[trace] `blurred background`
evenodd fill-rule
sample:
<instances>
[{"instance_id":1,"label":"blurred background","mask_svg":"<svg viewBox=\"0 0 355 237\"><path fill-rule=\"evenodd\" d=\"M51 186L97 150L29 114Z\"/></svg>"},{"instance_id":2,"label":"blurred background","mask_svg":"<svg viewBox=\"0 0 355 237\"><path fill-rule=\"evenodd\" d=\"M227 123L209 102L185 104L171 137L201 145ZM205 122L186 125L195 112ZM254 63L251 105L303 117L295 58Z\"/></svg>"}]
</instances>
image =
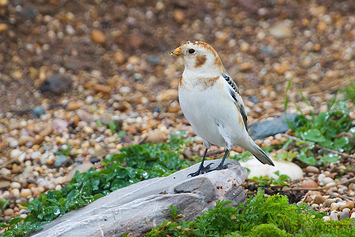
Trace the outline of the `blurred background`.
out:
<instances>
[{"instance_id":1,"label":"blurred background","mask_svg":"<svg viewBox=\"0 0 355 237\"><path fill-rule=\"evenodd\" d=\"M123 95L123 99L136 109L138 103L154 110L157 93L164 89L176 89L183 66L181 61L171 57L170 52L184 41L191 40L202 40L211 44L219 54L228 72L241 88L243 97L257 96L251 98L252 102L261 101L265 98L275 106L284 99L277 95L284 94L287 81L292 79L291 90L302 88L308 97L318 97L311 101L319 104L324 98L330 100L332 94L349 83L354 78L355 64L353 60L355 53L355 2L351 0L340 1L326 0L261 0L224 0L206 1L166 0L160 1L146 0L95 0L0 0L0 112L3 118L8 111L25 114L31 109L41 105L46 109L56 105L66 105L68 100L84 100L89 96L107 99L109 107L113 104L112 95Z\"/></svg>"}]
</instances>

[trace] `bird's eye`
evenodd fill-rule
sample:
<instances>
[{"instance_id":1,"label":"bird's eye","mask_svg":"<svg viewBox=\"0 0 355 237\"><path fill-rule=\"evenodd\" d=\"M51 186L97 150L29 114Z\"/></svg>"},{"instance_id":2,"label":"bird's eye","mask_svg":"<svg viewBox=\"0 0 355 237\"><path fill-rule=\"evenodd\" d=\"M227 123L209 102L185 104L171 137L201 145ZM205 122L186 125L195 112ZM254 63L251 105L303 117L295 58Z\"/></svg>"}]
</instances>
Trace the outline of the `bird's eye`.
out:
<instances>
[{"instance_id":1,"label":"bird's eye","mask_svg":"<svg viewBox=\"0 0 355 237\"><path fill-rule=\"evenodd\" d=\"M188 53L189 52L191 54L195 52L195 50L193 49L189 49Z\"/></svg>"}]
</instances>

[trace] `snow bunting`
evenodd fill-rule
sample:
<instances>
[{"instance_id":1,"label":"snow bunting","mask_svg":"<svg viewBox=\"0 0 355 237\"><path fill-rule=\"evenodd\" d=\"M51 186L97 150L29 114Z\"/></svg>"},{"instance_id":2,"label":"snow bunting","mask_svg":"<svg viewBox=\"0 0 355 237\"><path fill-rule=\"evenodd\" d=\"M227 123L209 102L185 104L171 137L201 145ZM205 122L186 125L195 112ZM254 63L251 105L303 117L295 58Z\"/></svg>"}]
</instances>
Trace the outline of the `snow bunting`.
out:
<instances>
[{"instance_id":1,"label":"snow bunting","mask_svg":"<svg viewBox=\"0 0 355 237\"><path fill-rule=\"evenodd\" d=\"M192 176L211 171L210 164L204 167L204 161L208 150L212 144L227 148L220 164L214 170L220 170L228 167L224 162L231 148L235 145L237 145L251 152L261 163L265 164L274 165L271 159L265 153L250 137L247 130L247 117L243 101L239 93L238 87L225 70L220 58L216 52L209 44L199 41L194 42L188 42L175 49L171 54L183 57L185 68L179 84L179 99L181 108L185 116L190 123L195 133L203 139L203 144L206 149L199 169L195 172L190 174Z\"/></svg>"}]
</instances>

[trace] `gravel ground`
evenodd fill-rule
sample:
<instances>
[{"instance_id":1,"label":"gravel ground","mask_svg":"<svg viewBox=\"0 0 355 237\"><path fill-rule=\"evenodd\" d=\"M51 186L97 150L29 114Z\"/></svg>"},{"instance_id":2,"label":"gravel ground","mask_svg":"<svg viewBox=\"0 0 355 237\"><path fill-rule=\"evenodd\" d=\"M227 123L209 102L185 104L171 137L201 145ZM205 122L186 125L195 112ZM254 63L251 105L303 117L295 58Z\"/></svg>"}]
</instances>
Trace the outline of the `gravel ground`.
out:
<instances>
[{"instance_id":1,"label":"gravel ground","mask_svg":"<svg viewBox=\"0 0 355 237\"><path fill-rule=\"evenodd\" d=\"M235 1L187 1L181 0L151 1L129 0L125 1L55 0L48 1L0 0L0 197L11 200L9 207L0 215L3 221L15 216L26 216L27 211L18 205L48 190L59 189L67 182L76 169L84 171L91 167L100 168L100 160L110 153L118 152L120 148L137 143L146 137L146 142L165 142L173 131L186 130L195 136L180 109L177 98L177 86L183 67L182 62L170 56L170 52L186 40L201 40L209 42L218 52L227 70L237 83L245 101L249 122L254 122L281 115L283 111L286 85L291 78L290 100L297 102L305 113L312 110L316 113L327 110L326 102L333 98L335 93L355 80L355 4L352 0L344 1L322 0L314 1L272 0L254 1L241 0ZM327 189L309 191L301 190L294 195L311 204L314 209L329 213L328 219L354 217L355 184L345 181L354 177L354 172L348 172L340 179L333 179L338 171L344 168L344 164L326 166L323 171L316 167L304 167L304 179L293 184L305 188L316 188L326 185L334 185ZM203 155L202 140L197 139L196 143L186 153ZM274 136L260 142L265 146L282 142L283 136ZM70 158L53 155L59 150L68 148L69 143L71 148ZM125 131L120 136L104 126L116 122L118 131ZM311 103L310 107L303 103L299 93L300 88ZM291 104L288 112L297 112ZM219 151L215 146L211 151Z\"/></svg>"}]
</instances>

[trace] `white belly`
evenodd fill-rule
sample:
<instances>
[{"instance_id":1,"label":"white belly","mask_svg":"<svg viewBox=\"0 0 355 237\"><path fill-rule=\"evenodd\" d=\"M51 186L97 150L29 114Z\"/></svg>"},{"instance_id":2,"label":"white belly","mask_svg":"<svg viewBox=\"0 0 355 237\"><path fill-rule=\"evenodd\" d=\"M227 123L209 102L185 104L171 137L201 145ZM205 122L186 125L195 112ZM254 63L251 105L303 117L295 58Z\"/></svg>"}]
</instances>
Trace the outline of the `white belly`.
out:
<instances>
[{"instance_id":1,"label":"white belly","mask_svg":"<svg viewBox=\"0 0 355 237\"><path fill-rule=\"evenodd\" d=\"M240 115L237 108L230 97L224 89L217 85L215 85L205 90L199 90L197 87L190 91L188 90L179 88L179 97L180 105L185 116L192 126L197 135L198 135L206 142L223 147L227 147L228 149L244 140L239 138L248 136L243 124L240 119Z\"/></svg>"}]
</instances>

